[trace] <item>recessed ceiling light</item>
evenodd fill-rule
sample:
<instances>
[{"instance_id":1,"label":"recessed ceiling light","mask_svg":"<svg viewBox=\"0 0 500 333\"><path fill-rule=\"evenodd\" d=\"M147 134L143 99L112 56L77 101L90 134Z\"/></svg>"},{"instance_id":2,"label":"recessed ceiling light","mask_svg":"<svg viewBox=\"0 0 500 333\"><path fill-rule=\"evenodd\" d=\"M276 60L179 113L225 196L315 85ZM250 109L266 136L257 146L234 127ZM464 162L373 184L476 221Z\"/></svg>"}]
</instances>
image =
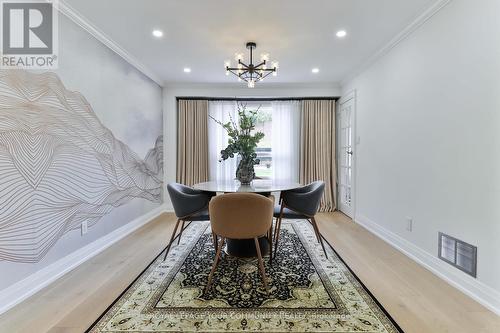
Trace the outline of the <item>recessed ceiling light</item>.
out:
<instances>
[{"instance_id":1,"label":"recessed ceiling light","mask_svg":"<svg viewBox=\"0 0 500 333\"><path fill-rule=\"evenodd\" d=\"M186 73L190 73L191 72L191 68L189 68L187 67L182 70Z\"/></svg>"},{"instance_id":2,"label":"recessed ceiling light","mask_svg":"<svg viewBox=\"0 0 500 333\"><path fill-rule=\"evenodd\" d=\"M346 36L347 34L345 30L341 30L337 32L336 35L337 37L342 38Z\"/></svg>"},{"instance_id":3,"label":"recessed ceiling light","mask_svg":"<svg viewBox=\"0 0 500 333\"><path fill-rule=\"evenodd\" d=\"M313 71L311 72L315 74L319 73L319 68L314 68L310 71Z\"/></svg>"},{"instance_id":4,"label":"recessed ceiling light","mask_svg":"<svg viewBox=\"0 0 500 333\"><path fill-rule=\"evenodd\" d=\"M153 30L152 32L153 36L157 37L158 38L162 37L163 35L163 31L159 30L155 29L157 30Z\"/></svg>"}]
</instances>

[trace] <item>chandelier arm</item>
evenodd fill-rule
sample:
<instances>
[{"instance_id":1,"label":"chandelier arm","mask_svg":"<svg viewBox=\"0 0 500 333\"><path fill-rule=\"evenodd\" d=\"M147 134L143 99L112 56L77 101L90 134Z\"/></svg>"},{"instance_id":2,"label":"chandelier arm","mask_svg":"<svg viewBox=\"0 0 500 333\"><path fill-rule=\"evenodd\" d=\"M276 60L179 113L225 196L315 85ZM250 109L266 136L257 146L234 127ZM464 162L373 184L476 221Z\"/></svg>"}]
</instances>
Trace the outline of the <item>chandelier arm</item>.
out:
<instances>
[{"instance_id":1,"label":"chandelier arm","mask_svg":"<svg viewBox=\"0 0 500 333\"><path fill-rule=\"evenodd\" d=\"M266 61L265 60L260 63L261 64L255 65L255 68L257 68L266 64Z\"/></svg>"},{"instance_id":2,"label":"chandelier arm","mask_svg":"<svg viewBox=\"0 0 500 333\"><path fill-rule=\"evenodd\" d=\"M274 72L269 72L267 73L262 77L260 78L263 79L265 78Z\"/></svg>"},{"instance_id":3,"label":"chandelier arm","mask_svg":"<svg viewBox=\"0 0 500 333\"><path fill-rule=\"evenodd\" d=\"M238 64L243 66L243 67L248 69L250 67L248 65L241 61L241 59L239 59L238 62Z\"/></svg>"},{"instance_id":4,"label":"chandelier arm","mask_svg":"<svg viewBox=\"0 0 500 333\"><path fill-rule=\"evenodd\" d=\"M271 73L277 71L274 69L258 69L255 71L259 71L269 73L267 72Z\"/></svg>"},{"instance_id":5,"label":"chandelier arm","mask_svg":"<svg viewBox=\"0 0 500 333\"><path fill-rule=\"evenodd\" d=\"M242 67L243 68L234 67L226 67L227 70L242 70L244 68L245 69L249 69L249 66L248 66L243 63L241 63Z\"/></svg>"},{"instance_id":6,"label":"chandelier arm","mask_svg":"<svg viewBox=\"0 0 500 333\"><path fill-rule=\"evenodd\" d=\"M243 78L240 76L241 75L231 70L229 71L234 75L239 78Z\"/></svg>"}]
</instances>

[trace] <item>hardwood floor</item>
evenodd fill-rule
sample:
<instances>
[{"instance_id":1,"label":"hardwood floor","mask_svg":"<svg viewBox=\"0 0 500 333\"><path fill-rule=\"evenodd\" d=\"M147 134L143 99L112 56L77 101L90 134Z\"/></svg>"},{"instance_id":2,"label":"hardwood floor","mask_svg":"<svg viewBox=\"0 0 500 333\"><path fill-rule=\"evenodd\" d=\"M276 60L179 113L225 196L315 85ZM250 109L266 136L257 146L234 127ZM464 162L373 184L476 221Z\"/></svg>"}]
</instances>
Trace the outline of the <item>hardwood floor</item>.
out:
<instances>
[{"instance_id":1,"label":"hardwood floor","mask_svg":"<svg viewBox=\"0 0 500 333\"><path fill-rule=\"evenodd\" d=\"M340 213L326 214L318 214L317 220L322 233L367 287L399 324L405 332L500 332L500 318L476 302L452 287ZM142 271L165 246L166 241L172 230L175 220L174 214L164 214L147 225L88 261L24 302L0 316L0 332L59 332L82 332L91 325L94 321Z\"/></svg>"}]
</instances>

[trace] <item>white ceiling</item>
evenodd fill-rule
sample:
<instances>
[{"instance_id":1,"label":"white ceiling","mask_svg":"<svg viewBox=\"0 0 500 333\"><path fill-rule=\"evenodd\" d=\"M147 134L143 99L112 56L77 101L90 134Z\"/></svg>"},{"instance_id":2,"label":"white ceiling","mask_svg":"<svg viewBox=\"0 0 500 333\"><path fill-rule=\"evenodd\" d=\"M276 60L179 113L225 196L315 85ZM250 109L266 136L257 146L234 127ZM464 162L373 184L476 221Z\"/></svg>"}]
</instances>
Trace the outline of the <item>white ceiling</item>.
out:
<instances>
[{"instance_id":1,"label":"white ceiling","mask_svg":"<svg viewBox=\"0 0 500 333\"><path fill-rule=\"evenodd\" d=\"M65 0L68 4L87 20L136 58L166 83L213 83L236 82L235 77L225 76L224 60L230 59L234 61L234 52L246 52L245 45L246 41L255 41L257 45L257 56L264 52L270 54L271 58L279 61L280 68L278 77L270 77L264 82L287 83L335 83L344 79L392 39L436 0L254 0L250 1L234 0ZM159 39L151 35L153 29L161 29L165 35ZM335 33L343 28L349 34L343 39L336 38ZM313 66L321 69L317 75L310 72ZM191 67L192 73L183 73L183 67Z\"/></svg>"}]
</instances>

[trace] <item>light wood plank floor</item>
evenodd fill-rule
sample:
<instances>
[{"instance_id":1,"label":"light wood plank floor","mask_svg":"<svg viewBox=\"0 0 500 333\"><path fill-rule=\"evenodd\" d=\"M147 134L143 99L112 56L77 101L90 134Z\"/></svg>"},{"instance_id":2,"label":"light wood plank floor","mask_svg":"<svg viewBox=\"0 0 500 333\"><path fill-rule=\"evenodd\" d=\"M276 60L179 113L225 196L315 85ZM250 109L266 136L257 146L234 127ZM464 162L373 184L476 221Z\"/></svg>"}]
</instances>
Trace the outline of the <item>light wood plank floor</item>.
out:
<instances>
[{"instance_id":1,"label":"light wood plank floor","mask_svg":"<svg viewBox=\"0 0 500 333\"><path fill-rule=\"evenodd\" d=\"M324 213L317 216L321 231L342 257L402 328L406 332L469 332L500 332L500 318L446 283L340 213ZM167 238L172 230L176 218L171 214L164 214L77 268L24 302L0 316L0 332L82 332L91 325L94 321L142 271L164 247Z\"/></svg>"}]
</instances>

